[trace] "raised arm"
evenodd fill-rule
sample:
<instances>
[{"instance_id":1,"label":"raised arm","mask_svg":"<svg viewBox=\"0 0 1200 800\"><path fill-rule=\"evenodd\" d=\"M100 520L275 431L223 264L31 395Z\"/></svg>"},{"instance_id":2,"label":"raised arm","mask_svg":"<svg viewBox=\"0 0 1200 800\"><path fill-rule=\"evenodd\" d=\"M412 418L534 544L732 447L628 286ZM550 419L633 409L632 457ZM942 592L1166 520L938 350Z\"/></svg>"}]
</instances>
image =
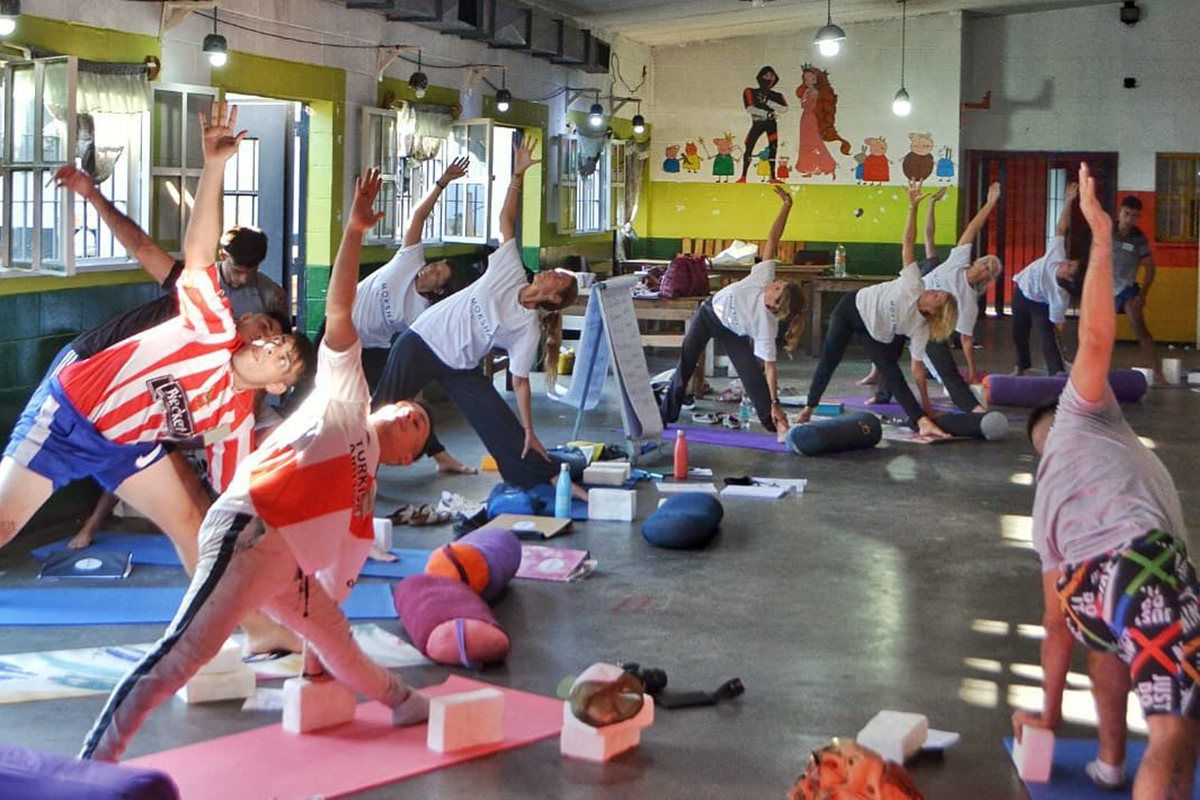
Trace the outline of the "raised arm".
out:
<instances>
[{"instance_id":1,"label":"raised arm","mask_svg":"<svg viewBox=\"0 0 1200 800\"><path fill-rule=\"evenodd\" d=\"M54 176L57 185L64 186L86 200L96 211L100 218L121 244L129 255L139 262L140 266L160 284L166 280L176 261L132 220L112 204L99 190L88 175L72 165L60 167Z\"/></svg>"},{"instance_id":2,"label":"raised arm","mask_svg":"<svg viewBox=\"0 0 1200 800\"><path fill-rule=\"evenodd\" d=\"M768 238L764 246L762 256L763 260L774 259L793 203L792 194L778 184L773 187L776 194L781 198L782 205L769 233Z\"/></svg>"},{"instance_id":3,"label":"raised arm","mask_svg":"<svg viewBox=\"0 0 1200 800\"><path fill-rule=\"evenodd\" d=\"M989 216L997 204L1001 194L1000 182L993 182L989 187L987 200L965 228L958 242L959 246L972 243L977 235L983 228Z\"/></svg>"},{"instance_id":4,"label":"raised arm","mask_svg":"<svg viewBox=\"0 0 1200 800\"><path fill-rule=\"evenodd\" d=\"M1064 203L1057 222L1055 231L1055 235L1060 237L1064 236L1068 227L1071 215L1072 205L1077 198L1079 193L1078 183L1072 182L1067 184Z\"/></svg>"},{"instance_id":5,"label":"raised arm","mask_svg":"<svg viewBox=\"0 0 1200 800\"><path fill-rule=\"evenodd\" d=\"M402 244L406 247L419 243L422 239L422 232L427 219L432 212L439 198L449 183L465 175L469 165L469 160L466 156L456 160L450 164L412 213L410 224L405 233Z\"/></svg>"},{"instance_id":6,"label":"raised arm","mask_svg":"<svg viewBox=\"0 0 1200 800\"><path fill-rule=\"evenodd\" d=\"M516 238L516 221L519 213L520 199L524 174L529 168L540 161L532 156L538 145L538 138L525 134L520 144L513 143L514 159L513 176L505 198L500 217L500 243Z\"/></svg>"},{"instance_id":7,"label":"raised arm","mask_svg":"<svg viewBox=\"0 0 1200 800\"><path fill-rule=\"evenodd\" d=\"M1112 252L1111 219L1101 206L1095 192L1095 184L1085 163L1080 166L1079 185L1081 209L1091 229L1092 241L1080 307L1077 354L1070 373L1070 379L1076 390L1085 401L1094 402L1101 400L1107 381L1115 335L1115 308L1112 289Z\"/></svg>"},{"instance_id":8,"label":"raised arm","mask_svg":"<svg viewBox=\"0 0 1200 800\"><path fill-rule=\"evenodd\" d=\"M929 196L921 193L921 183L912 180L909 184L909 207L902 247L902 266L907 266L915 262L916 213L920 203Z\"/></svg>"},{"instance_id":9,"label":"raised arm","mask_svg":"<svg viewBox=\"0 0 1200 800\"><path fill-rule=\"evenodd\" d=\"M237 116L237 107L222 101L214 101L208 118L202 111L198 114L203 136L204 165L197 188L193 210L184 239L184 256L186 269L205 269L214 262L220 235L220 200L226 161L235 154L246 131L234 133Z\"/></svg>"},{"instance_id":10,"label":"raised arm","mask_svg":"<svg viewBox=\"0 0 1200 800\"><path fill-rule=\"evenodd\" d=\"M937 251L935 241L935 213L936 203L944 198L947 191L947 187L942 187L939 191L932 195L930 199L930 205L927 213L926 222L924 233L925 243L925 255L928 260L937 257Z\"/></svg>"},{"instance_id":11,"label":"raised arm","mask_svg":"<svg viewBox=\"0 0 1200 800\"><path fill-rule=\"evenodd\" d=\"M356 178L354 198L344 233L330 276L326 300L326 328L324 340L329 348L336 351L345 351L354 345L358 338L352 319L359 271L359 261L362 238L385 215L381 212L375 212L373 208L381 183L379 170L371 170L365 176Z\"/></svg>"}]
</instances>

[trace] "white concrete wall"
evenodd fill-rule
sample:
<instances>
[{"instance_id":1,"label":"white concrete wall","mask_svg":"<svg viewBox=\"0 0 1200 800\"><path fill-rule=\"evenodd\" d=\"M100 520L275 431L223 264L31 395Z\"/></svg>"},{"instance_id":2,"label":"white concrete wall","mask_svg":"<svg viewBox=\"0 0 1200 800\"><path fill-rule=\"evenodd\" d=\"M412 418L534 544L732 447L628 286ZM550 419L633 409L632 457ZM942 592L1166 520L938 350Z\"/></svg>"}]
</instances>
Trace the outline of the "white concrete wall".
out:
<instances>
[{"instance_id":1,"label":"white concrete wall","mask_svg":"<svg viewBox=\"0 0 1200 800\"><path fill-rule=\"evenodd\" d=\"M348 9L332 0L222 0L218 18L258 30L329 44L407 44L423 46L423 67L433 85L466 89L466 70L437 68L440 64L498 64L507 67L507 85L516 98L549 103L551 110L551 133L560 132L554 126L557 117L561 126L563 97L545 100L564 86L595 88L607 95L610 91L609 76L590 74L516 52L490 49L485 45L405 23L387 21L381 12ZM350 202L353 177L359 166L359 109L376 103L376 51L303 44L265 36L220 25L220 31L227 39L230 50L344 69L347 75L346 118L345 199ZM22 11L27 14L154 36L158 36L161 4L112 0L23 0ZM204 37L213 27L209 20L194 16L168 33L163 43L163 82L209 85L210 67L199 50ZM618 37L608 37L623 73L634 84L651 57L648 48ZM397 60L387 69L386 76L406 80L416 66ZM475 89L474 101L492 89L483 84ZM574 104L585 109L592 101L588 98ZM624 95L628 92L618 83L614 94ZM489 77L499 86L500 73L492 73ZM628 106L621 114L629 117L633 112ZM463 104L469 111L473 103L469 100Z\"/></svg>"},{"instance_id":2,"label":"white concrete wall","mask_svg":"<svg viewBox=\"0 0 1200 800\"><path fill-rule=\"evenodd\" d=\"M742 89L755 84L755 75L764 64L776 69L781 79L776 88L788 101L789 111L778 120L780 136L779 156L788 155L794 167L799 144L800 100L794 93L801 80L801 65L807 61L829 72L831 85L838 96L836 127L852 148L850 156L843 156L835 142L827 147L838 163L837 184L854 184L855 159L866 137L886 137L892 166L890 183L904 182L899 164L908 152L909 132L932 132L935 158L949 145L956 165L958 161L961 37L962 15L942 13L909 18L905 82L914 107L908 118L895 117L890 106L900 85L901 21L849 25L843 50L837 57L821 57L811 45L815 29L782 35L749 37L653 49L654 101L645 112L654 129L651 176L656 180L713 180L706 162L697 175L663 173L664 146L711 139L732 131L740 145L751 123L742 103ZM812 179L814 183L831 183L829 176ZM765 136L754 149L765 147Z\"/></svg>"},{"instance_id":3,"label":"white concrete wall","mask_svg":"<svg viewBox=\"0 0 1200 800\"><path fill-rule=\"evenodd\" d=\"M1200 152L1200 58L1197 54L1197 36L1200 31L1200 2L1196 0L1141 0L1142 20L1132 27L1119 22L1117 4L966 20L964 28L963 96L967 100L978 100L989 89L992 93L992 109L969 112L962 145L970 149L1109 151L1119 152L1119 189L1145 192L1154 188L1155 152ZM1129 76L1139 81L1136 89L1123 89L1123 78Z\"/></svg>"}]
</instances>

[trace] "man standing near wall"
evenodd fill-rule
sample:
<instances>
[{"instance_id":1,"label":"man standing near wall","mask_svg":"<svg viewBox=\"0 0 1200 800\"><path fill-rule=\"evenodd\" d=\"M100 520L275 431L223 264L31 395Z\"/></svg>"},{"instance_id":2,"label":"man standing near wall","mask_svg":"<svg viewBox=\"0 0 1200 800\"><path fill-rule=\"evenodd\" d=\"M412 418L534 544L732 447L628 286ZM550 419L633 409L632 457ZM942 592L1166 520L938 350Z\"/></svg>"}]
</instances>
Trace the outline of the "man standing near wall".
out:
<instances>
[{"instance_id":1,"label":"man standing near wall","mask_svg":"<svg viewBox=\"0 0 1200 800\"><path fill-rule=\"evenodd\" d=\"M1144 319L1144 308L1155 274L1150 243L1137 226L1143 205L1137 197L1127 196L1121 201L1113 234L1112 250L1113 268L1113 289L1117 312L1126 314L1138 341L1143 365L1152 367L1158 383L1165 383L1159 360L1155 356L1153 340ZM1142 285L1137 282L1137 274L1140 267L1144 267L1144 277Z\"/></svg>"},{"instance_id":2,"label":"man standing near wall","mask_svg":"<svg viewBox=\"0 0 1200 800\"><path fill-rule=\"evenodd\" d=\"M268 237L259 229L247 226L236 226L225 232L220 243L220 265L219 274L220 284L235 313L249 311L253 313L281 313L288 317L287 298L282 287L258 269L268 252Z\"/></svg>"}]
</instances>

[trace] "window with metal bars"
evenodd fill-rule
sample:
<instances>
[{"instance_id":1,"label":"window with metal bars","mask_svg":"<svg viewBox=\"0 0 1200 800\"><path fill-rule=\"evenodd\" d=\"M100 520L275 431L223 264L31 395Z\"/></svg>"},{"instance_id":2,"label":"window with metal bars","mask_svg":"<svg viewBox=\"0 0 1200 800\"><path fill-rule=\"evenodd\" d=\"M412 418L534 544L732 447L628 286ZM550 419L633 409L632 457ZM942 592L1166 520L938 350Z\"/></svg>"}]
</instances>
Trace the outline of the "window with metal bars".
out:
<instances>
[{"instance_id":1,"label":"window with metal bars","mask_svg":"<svg viewBox=\"0 0 1200 800\"><path fill-rule=\"evenodd\" d=\"M1158 153L1156 160L1155 208L1156 212L1156 239L1161 242L1186 243L1197 243L1200 238L1200 154Z\"/></svg>"}]
</instances>

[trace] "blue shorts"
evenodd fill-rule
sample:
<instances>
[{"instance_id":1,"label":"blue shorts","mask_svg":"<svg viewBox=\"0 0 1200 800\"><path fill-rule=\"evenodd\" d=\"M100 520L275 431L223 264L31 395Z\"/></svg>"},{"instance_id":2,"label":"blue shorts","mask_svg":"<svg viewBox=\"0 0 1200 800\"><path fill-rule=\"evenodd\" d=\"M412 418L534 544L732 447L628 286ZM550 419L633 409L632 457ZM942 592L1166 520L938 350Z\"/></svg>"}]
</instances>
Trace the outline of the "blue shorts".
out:
<instances>
[{"instance_id":1,"label":"blue shorts","mask_svg":"<svg viewBox=\"0 0 1200 800\"><path fill-rule=\"evenodd\" d=\"M64 393L52 367L27 404L15 427L3 454L32 471L52 481L55 491L77 479L93 476L107 492L114 492L127 478L151 465L166 454L162 445L156 442L127 445L115 443L103 437L89 420L78 412Z\"/></svg>"},{"instance_id":2,"label":"blue shorts","mask_svg":"<svg viewBox=\"0 0 1200 800\"><path fill-rule=\"evenodd\" d=\"M1124 307L1127 301L1139 295L1140 293L1140 287L1137 283L1133 283L1114 296L1116 312L1121 314L1124 310Z\"/></svg>"}]
</instances>

